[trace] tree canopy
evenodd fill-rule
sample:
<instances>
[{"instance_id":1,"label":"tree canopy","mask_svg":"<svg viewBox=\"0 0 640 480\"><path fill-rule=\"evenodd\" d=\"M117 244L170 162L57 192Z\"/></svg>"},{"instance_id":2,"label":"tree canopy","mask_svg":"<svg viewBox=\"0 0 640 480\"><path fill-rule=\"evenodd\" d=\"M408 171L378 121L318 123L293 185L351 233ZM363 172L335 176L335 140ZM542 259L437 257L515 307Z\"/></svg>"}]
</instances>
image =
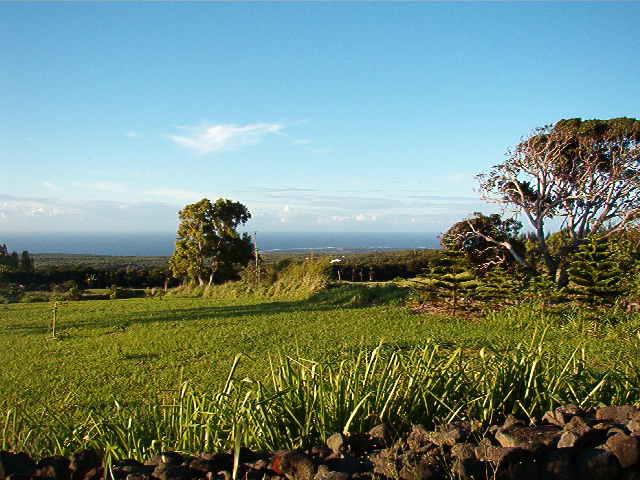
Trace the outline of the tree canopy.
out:
<instances>
[{"instance_id":1,"label":"tree canopy","mask_svg":"<svg viewBox=\"0 0 640 480\"><path fill-rule=\"evenodd\" d=\"M498 265L506 268L513 264L515 257L523 258L524 245L516 239L522 227L522 223L512 218L503 219L499 214L485 215L479 212L475 212L472 217L458 222L449 228L441 237L441 243L444 248L448 248L464 252L468 260L476 271L482 274Z\"/></svg>"},{"instance_id":2,"label":"tree canopy","mask_svg":"<svg viewBox=\"0 0 640 480\"><path fill-rule=\"evenodd\" d=\"M605 238L625 229L640 214L640 120L625 117L606 120L584 120L577 118L559 121L555 124L536 129L530 137L523 140L508 154L505 161L493 167L489 173L479 175L481 191L485 199L496 202L528 219L534 230L534 236L539 246L550 275L555 277L563 258L575 251L580 243L589 236L599 234ZM546 243L546 223L553 218L560 218L571 240L566 250L557 255L552 255Z\"/></svg>"},{"instance_id":3,"label":"tree canopy","mask_svg":"<svg viewBox=\"0 0 640 480\"><path fill-rule=\"evenodd\" d=\"M251 214L243 204L220 198L214 203L205 198L196 203L185 206L179 213L180 222L177 233L176 249L169 263L173 277L199 283L199 285L212 284L216 273L223 267L228 267L235 264L245 265L251 260L253 253L251 237L246 234L239 235L236 228L243 225L251 218Z\"/></svg>"}]
</instances>

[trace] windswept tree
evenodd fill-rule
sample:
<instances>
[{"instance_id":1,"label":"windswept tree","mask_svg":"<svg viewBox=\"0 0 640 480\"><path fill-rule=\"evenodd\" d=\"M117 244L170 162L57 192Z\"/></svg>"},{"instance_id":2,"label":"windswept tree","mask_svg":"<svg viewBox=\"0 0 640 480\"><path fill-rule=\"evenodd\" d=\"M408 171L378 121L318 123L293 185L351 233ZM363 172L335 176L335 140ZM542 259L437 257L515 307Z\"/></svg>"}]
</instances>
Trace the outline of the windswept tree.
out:
<instances>
[{"instance_id":1,"label":"windswept tree","mask_svg":"<svg viewBox=\"0 0 640 480\"><path fill-rule=\"evenodd\" d=\"M499 214L485 215L479 212L475 212L472 217L458 222L449 228L441 237L441 243L443 247L460 251L465 253L467 259L478 273L483 274L497 267L507 268L514 263L514 258L524 262L524 245L517 238L523 224L517 220L512 218L503 219Z\"/></svg>"},{"instance_id":2,"label":"windswept tree","mask_svg":"<svg viewBox=\"0 0 640 480\"><path fill-rule=\"evenodd\" d=\"M179 213L180 222L177 233L176 249L169 263L173 277L204 285L211 285L214 281L217 272L223 267L228 267L235 264L245 265L252 259L253 249L251 238L247 233L240 235L236 228L243 225L251 218L251 214L243 204L222 198L213 203L206 198L196 203L185 206Z\"/></svg>"},{"instance_id":3,"label":"windswept tree","mask_svg":"<svg viewBox=\"0 0 640 480\"><path fill-rule=\"evenodd\" d=\"M553 125L540 128L509 152L505 161L493 167L489 173L478 176L483 197L527 218L533 228L533 235L538 245L550 276L561 281L563 277L558 270L567 256L576 251L582 241L594 234L607 238L625 229L640 214L640 121L632 118L616 118L608 120L586 120L576 119L562 120ZM567 246L556 255L552 254L546 242L548 221L553 218L559 218L570 239ZM523 258L513 257L528 268ZM498 239L486 239L498 244Z\"/></svg>"}]
</instances>

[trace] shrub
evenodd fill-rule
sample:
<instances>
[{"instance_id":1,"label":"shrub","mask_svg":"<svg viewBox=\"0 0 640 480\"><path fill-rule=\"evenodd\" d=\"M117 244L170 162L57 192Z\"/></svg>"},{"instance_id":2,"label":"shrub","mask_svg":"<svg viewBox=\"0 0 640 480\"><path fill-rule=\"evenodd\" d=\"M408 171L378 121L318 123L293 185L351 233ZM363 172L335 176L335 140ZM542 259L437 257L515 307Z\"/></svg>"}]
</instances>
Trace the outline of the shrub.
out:
<instances>
[{"instance_id":1,"label":"shrub","mask_svg":"<svg viewBox=\"0 0 640 480\"><path fill-rule=\"evenodd\" d=\"M131 298L135 296L135 292L133 290L122 287L116 285L112 285L109 290L108 294L110 299L120 299Z\"/></svg>"},{"instance_id":2,"label":"shrub","mask_svg":"<svg viewBox=\"0 0 640 480\"><path fill-rule=\"evenodd\" d=\"M50 294L47 292L37 291L32 292L28 292L24 293L20 299L20 303L27 303L48 302L50 299Z\"/></svg>"}]
</instances>

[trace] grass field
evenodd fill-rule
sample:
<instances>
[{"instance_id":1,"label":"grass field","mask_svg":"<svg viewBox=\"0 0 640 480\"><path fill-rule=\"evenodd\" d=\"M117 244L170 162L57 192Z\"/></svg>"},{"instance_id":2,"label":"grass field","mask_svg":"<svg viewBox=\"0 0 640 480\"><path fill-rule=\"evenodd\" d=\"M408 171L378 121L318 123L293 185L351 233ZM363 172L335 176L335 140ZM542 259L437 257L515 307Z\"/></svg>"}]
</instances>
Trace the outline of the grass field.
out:
<instances>
[{"instance_id":1,"label":"grass field","mask_svg":"<svg viewBox=\"0 0 640 480\"><path fill-rule=\"evenodd\" d=\"M330 362L352 358L360 351L381 345L382 352L405 351L435 343L444 351L459 349L462 357L477 357L479 351L502 352L508 355L519 344L533 341L556 358L567 358L578 349L588 366L598 371L639 371L640 317L619 313L616 324L574 311L561 314L545 314L529 306L492 314L482 321L418 315L402 305L349 305L350 290L338 289L330 293L299 301L284 300L181 298L172 297L68 302L59 308L56 340L50 335L51 303L0 305L0 405L3 411L26 412L46 411L48 416L38 421L54 423L62 417L67 424L94 412L107 418L116 403L134 408L154 398L174 395L186 379L195 391L208 392L221 390L237 354L242 354L235 378L268 379L271 359L287 355ZM36 440L22 437L22 447Z\"/></svg>"}]
</instances>

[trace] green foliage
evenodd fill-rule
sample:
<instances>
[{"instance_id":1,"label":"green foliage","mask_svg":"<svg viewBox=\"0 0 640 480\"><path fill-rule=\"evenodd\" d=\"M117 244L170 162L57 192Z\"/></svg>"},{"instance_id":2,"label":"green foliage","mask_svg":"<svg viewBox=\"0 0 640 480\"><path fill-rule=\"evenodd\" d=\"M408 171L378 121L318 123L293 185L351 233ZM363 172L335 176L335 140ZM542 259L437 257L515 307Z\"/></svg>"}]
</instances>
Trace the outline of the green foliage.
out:
<instances>
[{"instance_id":1,"label":"green foliage","mask_svg":"<svg viewBox=\"0 0 640 480\"><path fill-rule=\"evenodd\" d=\"M414 284L418 291L428 294L443 291L449 297L452 307L453 314L455 314L460 298L468 296L476 289L479 284L463 252L452 249L447 249L442 251L439 259L429 272L419 277Z\"/></svg>"},{"instance_id":2,"label":"green foliage","mask_svg":"<svg viewBox=\"0 0 640 480\"><path fill-rule=\"evenodd\" d=\"M241 237L235 228L245 224L252 216L246 207L240 203L220 198L213 204L207 199L186 206L179 212L180 224L178 228L175 252L168 263L173 277L196 283L201 286L212 284L217 273L221 270L229 270L236 264L247 265L253 255L253 247L251 239L245 232Z\"/></svg>"},{"instance_id":3,"label":"green foliage","mask_svg":"<svg viewBox=\"0 0 640 480\"><path fill-rule=\"evenodd\" d=\"M111 300L131 298L137 296L133 290L122 287L116 285L112 285L108 291L108 295Z\"/></svg>"},{"instance_id":4,"label":"green foliage","mask_svg":"<svg viewBox=\"0 0 640 480\"><path fill-rule=\"evenodd\" d=\"M476 297L483 300L503 302L515 301L523 287L523 283L522 279L518 278L512 273L501 267L490 270L480 281L480 285L477 288L475 294Z\"/></svg>"},{"instance_id":5,"label":"green foliage","mask_svg":"<svg viewBox=\"0 0 640 480\"><path fill-rule=\"evenodd\" d=\"M23 251L20 258L20 270L24 272L31 272L35 270L35 268L33 260L30 255L28 251Z\"/></svg>"},{"instance_id":6,"label":"green foliage","mask_svg":"<svg viewBox=\"0 0 640 480\"><path fill-rule=\"evenodd\" d=\"M363 306L388 304L397 305L403 304L410 294L410 289L396 286L396 285L373 286L363 285L344 285L327 289L315 294L309 298L309 302L333 305Z\"/></svg>"},{"instance_id":7,"label":"green foliage","mask_svg":"<svg viewBox=\"0 0 640 480\"><path fill-rule=\"evenodd\" d=\"M60 301L76 301L81 300L82 292L77 282L70 280L62 283L54 285L50 297L51 300Z\"/></svg>"},{"instance_id":8,"label":"green foliage","mask_svg":"<svg viewBox=\"0 0 640 480\"><path fill-rule=\"evenodd\" d=\"M619 286L623 274L606 240L593 236L581 245L579 251L575 255L568 271L570 280L569 290L579 300L590 305L609 304L621 293Z\"/></svg>"},{"instance_id":9,"label":"green foliage","mask_svg":"<svg viewBox=\"0 0 640 480\"><path fill-rule=\"evenodd\" d=\"M446 248L462 252L466 255L467 261L471 264L475 271L481 274L490 270L498 265L504 268L515 267L515 261L503 244L508 243L522 254L524 253L524 245L518 239L518 234L522 227L522 223L512 218L503 219L499 214L485 215L479 212L475 212L472 217L458 222L452 226L442 235L441 244Z\"/></svg>"},{"instance_id":10,"label":"green foliage","mask_svg":"<svg viewBox=\"0 0 640 480\"><path fill-rule=\"evenodd\" d=\"M558 314L531 304L508 307L477 323L454 317L416 315L394 302L371 306L345 305L340 289L336 289L336 303L269 299L261 302L254 297L140 299L67 303L60 313L56 343L49 341L51 313L49 304L13 304L0 307L0 383L3 387L0 411L0 449L26 450L34 454L70 453L86 446L102 449L113 445L113 455L142 457L148 452L175 449L187 452L224 450L241 430L245 446L278 445L284 449L346 429L353 432L383 419L403 425L462 419L472 415L495 422L508 413L536 415L559 404L576 403L584 406L640 402L639 315L612 309L610 321L597 323L580 308L569 306ZM226 387L227 374L237 354L244 354L234 370L232 391ZM284 367L282 380L279 371L290 355L290 365ZM423 348L432 360L423 362ZM381 338L386 342L374 355ZM191 383L182 388L184 378Z\"/></svg>"},{"instance_id":11,"label":"green foliage","mask_svg":"<svg viewBox=\"0 0 640 480\"><path fill-rule=\"evenodd\" d=\"M609 233L622 231L636 219L640 206L640 120L625 117L603 120L565 119L535 130L531 136L522 140L508 155L504 162L494 166L488 174L479 175L480 188L487 198L524 214L531 222L533 240L537 243L549 276L561 286L565 286L566 278L561 269L579 244L590 236L599 234L605 231ZM563 248L554 256L547 244L546 223L553 218L562 218L570 241L568 248Z\"/></svg>"},{"instance_id":12,"label":"green foliage","mask_svg":"<svg viewBox=\"0 0 640 480\"><path fill-rule=\"evenodd\" d=\"M529 278L522 293L524 299L532 300L541 304L546 305L553 303L559 303L567 301L567 293L566 288L560 287L550 278L545 275L540 275Z\"/></svg>"},{"instance_id":13,"label":"green foliage","mask_svg":"<svg viewBox=\"0 0 640 480\"><path fill-rule=\"evenodd\" d=\"M166 398L156 395L138 406L129 407L116 403L108 412L92 411L79 421L70 416L68 409L44 429L41 420L48 412L12 408L3 413L4 424L0 430L0 447L49 454L66 454L86 447L108 452L114 459L131 458L142 460L151 455L170 450L192 453L203 451L225 451L241 445L260 451L306 449L325 442L333 432L364 432L381 422L394 426L397 432L406 432L416 423L431 429L438 424L459 420L479 420L483 426L502 421L510 413L526 418L540 417L544 412L569 403L584 406L637 402L640 398L638 371L621 365L615 372L600 372L589 367L591 360L581 349L575 349L567 360L546 352L544 337L535 334L532 340L516 345L512 352L491 352L484 349L466 356L460 348L450 350L431 340L419 348L403 352L381 344L374 349L360 348L345 360L314 361L294 354L271 355L269 373L262 377L241 377L238 373L241 355L236 356L224 385L212 392L202 392L186 381Z\"/></svg>"},{"instance_id":14,"label":"green foliage","mask_svg":"<svg viewBox=\"0 0 640 480\"><path fill-rule=\"evenodd\" d=\"M262 266L259 280L257 283L254 266L250 265L242 272L240 281L233 281L218 285L204 286L183 286L170 291L170 295L216 298L235 298L245 296L257 298L287 298L304 299L325 289L331 281L331 266L326 259L315 260L311 259L303 261L282 261L275 264L267 264Z\"/></svg>"},{"instance_id":15,"label":"green foliage","mask_svg":"<svg viewBox=\"0 0 640 480\"><path fill-rule=\"evenodd\" d=\"M0 247L0 265L4 267L3 271L15 271L19 269L19 258L17 252L9 253L6 245L2 244Z\"/></svg>"}]
</instances>

